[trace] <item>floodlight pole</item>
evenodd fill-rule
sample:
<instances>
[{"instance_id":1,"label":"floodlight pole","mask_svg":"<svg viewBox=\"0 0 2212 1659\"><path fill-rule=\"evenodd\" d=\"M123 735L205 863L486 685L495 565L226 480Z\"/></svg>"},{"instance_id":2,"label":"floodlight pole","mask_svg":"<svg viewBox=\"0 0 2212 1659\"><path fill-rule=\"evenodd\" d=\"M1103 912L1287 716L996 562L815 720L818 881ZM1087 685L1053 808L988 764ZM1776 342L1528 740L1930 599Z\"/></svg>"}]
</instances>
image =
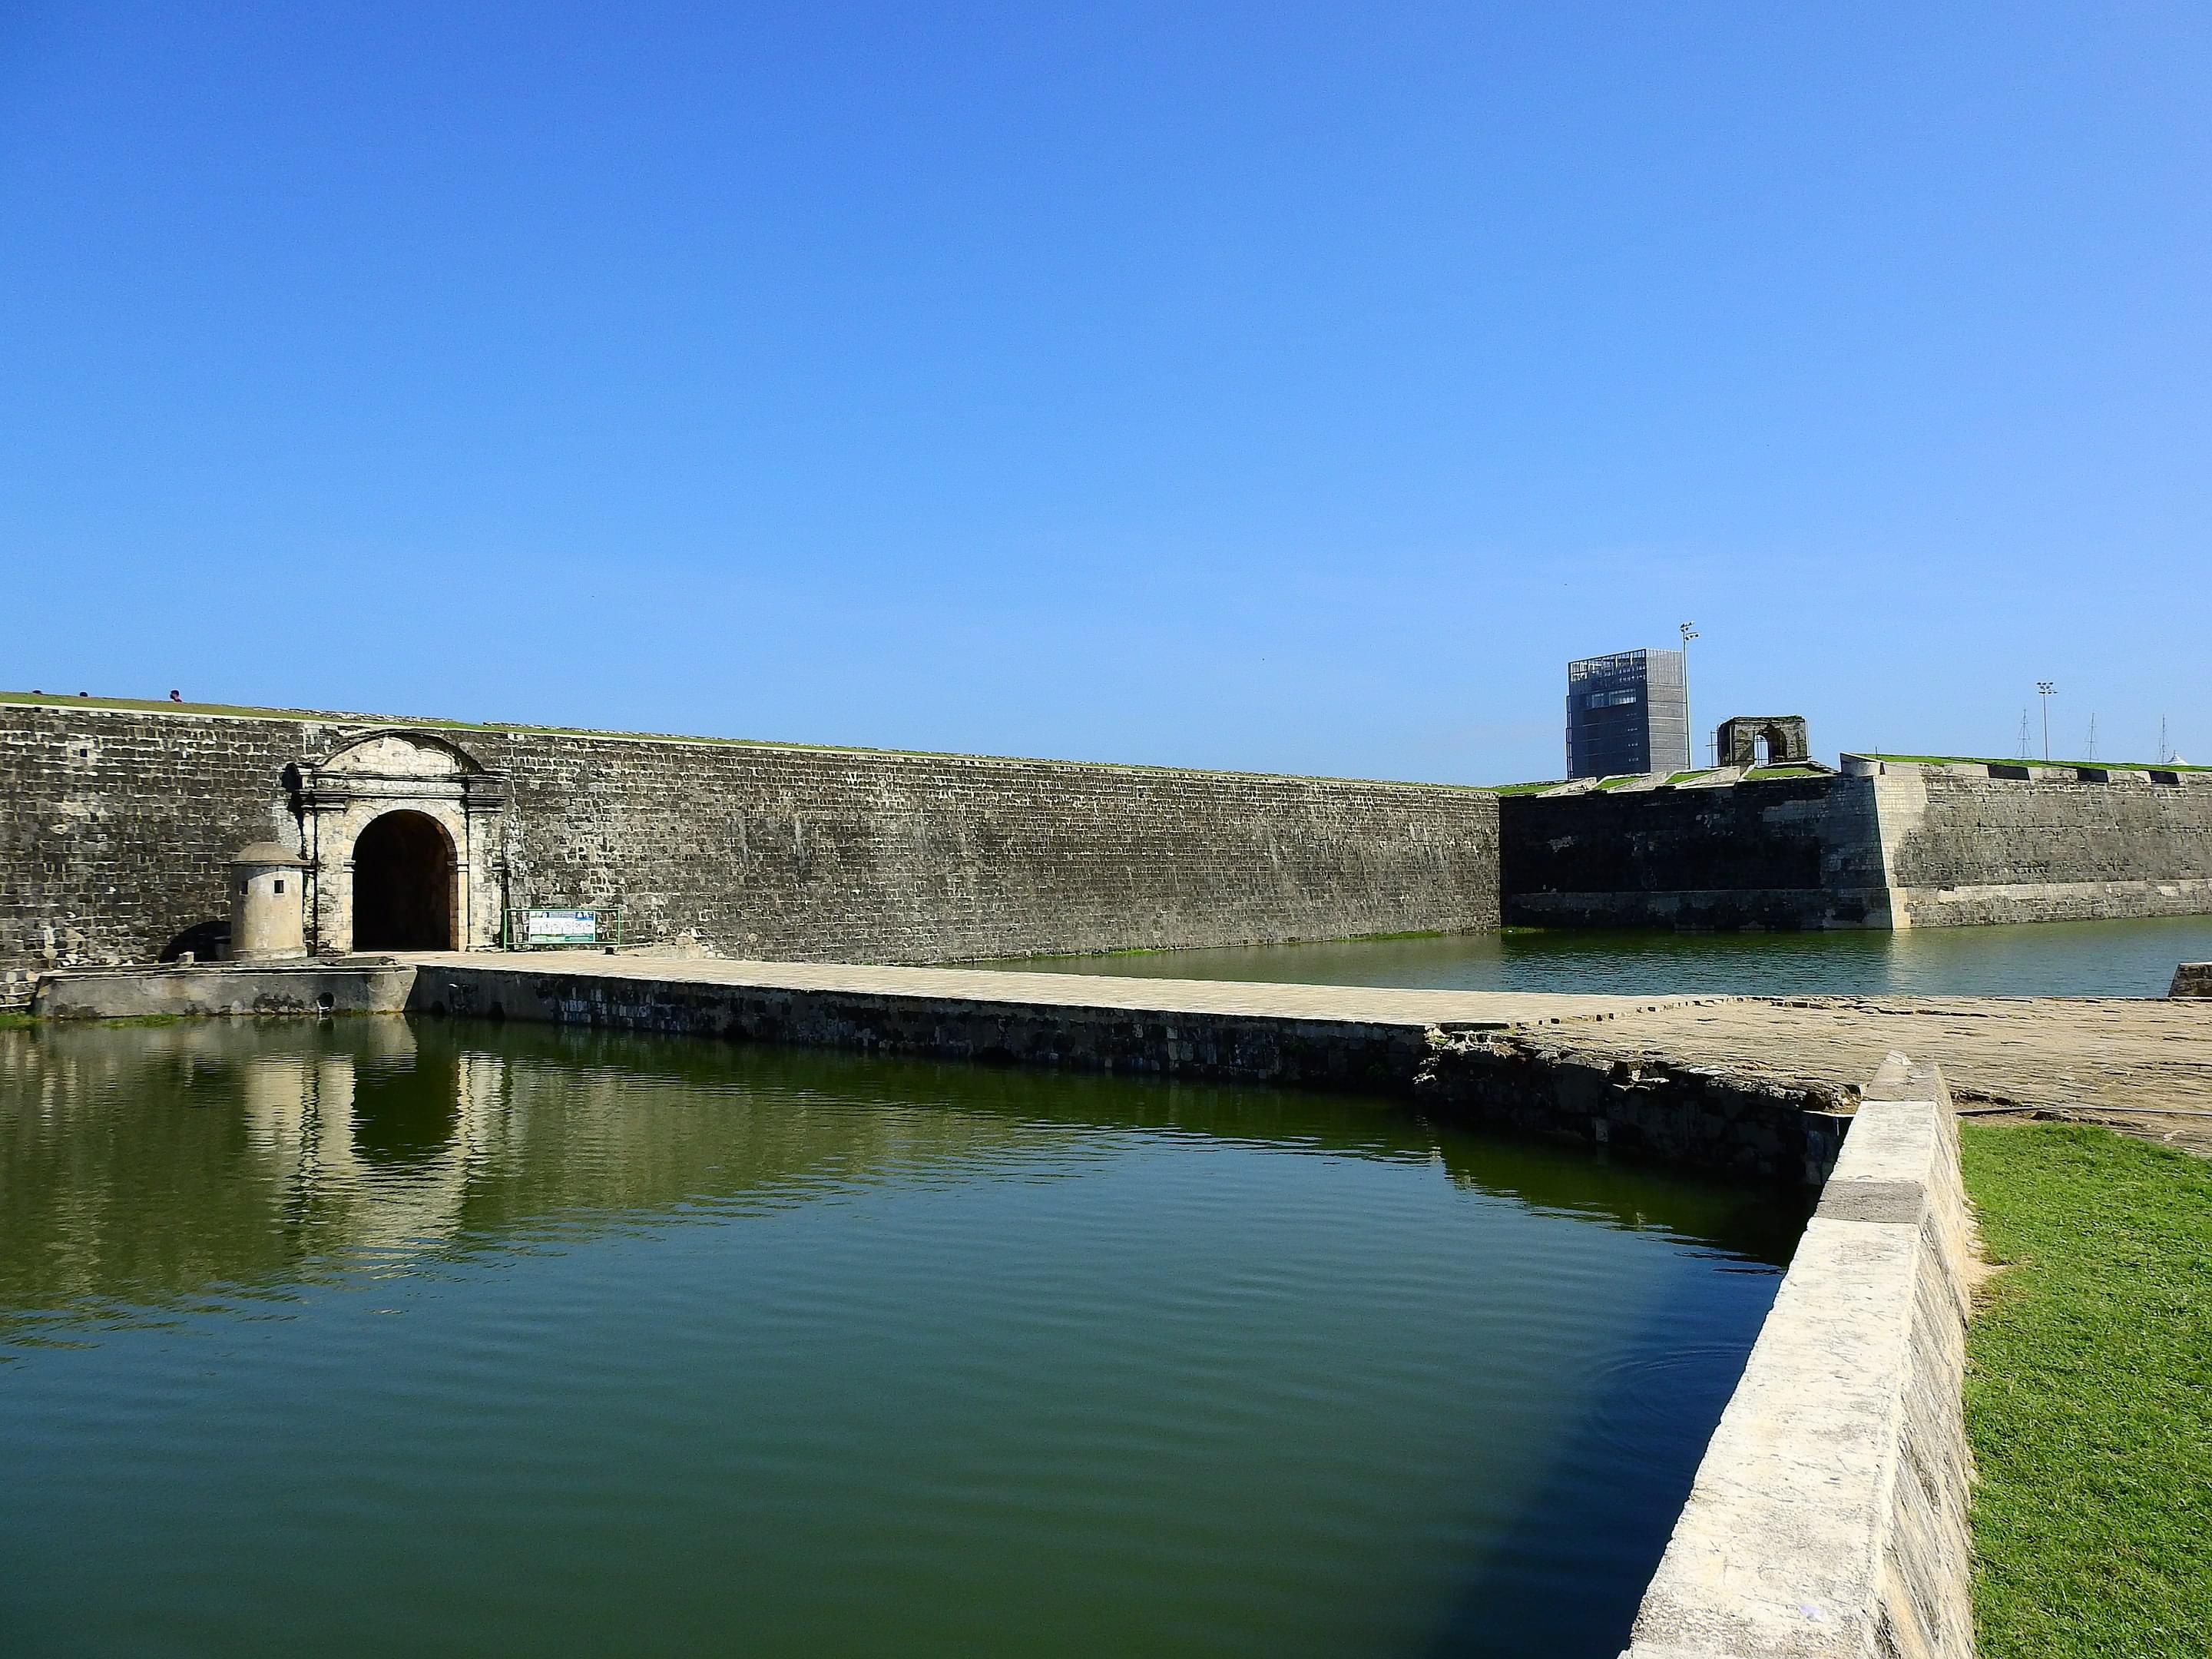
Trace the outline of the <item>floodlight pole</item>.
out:
<instances>
[{"instance_id":1,"label":"floodlight pole","mask_svg":"<svg viewBox=\"0 0 2212 1659\"><path fill-rule=\"evenodd\" d=\"M2048 702L2056 690L2055 682L2039 680L2036 684L2039 696L2041 700L2044 758L2047 764L2050 759L2048 726Z\"/></svg>"},{"instance_id":2,"label":"floodlight pole","mask_svg":"<svg viewBox=\"0 0 2212 1659\"><path fill-rule=\"evenodd\" d=\"M1694 623L1685 621L1677 625L1680 637L1684 667L1685 741L1684 769L1694 769L1694 725L1691 720L1688 667L1689 641L1698 636ZM1717 756L1716 751L1714 758L1717 765Z\"/></svg>"}]
</instances>

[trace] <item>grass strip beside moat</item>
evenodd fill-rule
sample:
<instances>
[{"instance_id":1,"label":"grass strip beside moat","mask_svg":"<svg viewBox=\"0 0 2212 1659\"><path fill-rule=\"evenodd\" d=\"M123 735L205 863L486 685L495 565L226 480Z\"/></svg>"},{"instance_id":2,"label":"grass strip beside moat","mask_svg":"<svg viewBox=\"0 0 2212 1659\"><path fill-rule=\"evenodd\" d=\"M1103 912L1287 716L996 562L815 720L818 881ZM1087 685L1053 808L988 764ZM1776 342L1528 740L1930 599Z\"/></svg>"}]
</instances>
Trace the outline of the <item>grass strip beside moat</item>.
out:
<instances>
[{"instance_id":1,"label":"grass strip beside moat","mask_svg":"<svg viewBox=\"0 0 2212 1659\"><path fill-rule=\"evenodd\" d=\"M1979 1478L1974 1498L1975 1602L1981 1659L2139 1658L2212 1653L2212 1162L2092 1127L1965 1127L1962 1159L1987 1255L2002 1266L1969 1329L1966 1420Z\"/></svg>"}]
</instances>

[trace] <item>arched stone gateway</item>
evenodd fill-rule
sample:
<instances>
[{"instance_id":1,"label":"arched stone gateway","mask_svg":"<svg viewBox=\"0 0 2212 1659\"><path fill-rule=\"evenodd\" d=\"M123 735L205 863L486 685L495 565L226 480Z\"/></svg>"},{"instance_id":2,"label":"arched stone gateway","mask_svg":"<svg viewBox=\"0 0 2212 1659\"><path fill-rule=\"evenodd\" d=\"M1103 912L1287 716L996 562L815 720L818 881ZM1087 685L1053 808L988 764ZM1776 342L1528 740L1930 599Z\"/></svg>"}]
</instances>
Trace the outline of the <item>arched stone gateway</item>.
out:
<instances>
[{"instance_id":1,"label":"arched stone gateway","mask_svg":"<svg viewBox=\"0 0 2212 1659\"><path fill-rule=\"evenodd\" d=\"M317 952L483 948L496 943L500 917L504 781L456 744L432 732L392 729L354 738L321 759L304 759L287 780L314 881L310 898L311 923Z\"/></svg>"}]
</instances>

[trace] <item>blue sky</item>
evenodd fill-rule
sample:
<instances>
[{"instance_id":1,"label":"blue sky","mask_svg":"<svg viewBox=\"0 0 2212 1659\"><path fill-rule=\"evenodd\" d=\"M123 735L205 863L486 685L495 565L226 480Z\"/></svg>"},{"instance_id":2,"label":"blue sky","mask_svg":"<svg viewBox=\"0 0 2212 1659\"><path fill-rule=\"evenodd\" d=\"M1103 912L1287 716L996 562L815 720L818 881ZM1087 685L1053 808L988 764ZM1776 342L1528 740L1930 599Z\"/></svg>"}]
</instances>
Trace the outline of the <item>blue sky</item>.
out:
<instances>
[{"instance_id":1,"label":"blue sky","mask_svg":"<svg viewBox=\"0 0 2212 1659\"><path fill-rule=\"evenodd\" d=\"M1670 638L1693 617L1695 717L1802 711L1816 745L2011 753L2036 678L2054 679L2053 750L2148 756L2165 714L2179 750L2212 762L2212 12L2199 5L1038 6L42 5L0 13L0 550L6 620L0 684L915 747L1479 781L1558 775L1565 659Z\"/></svg>"}]
</instances>

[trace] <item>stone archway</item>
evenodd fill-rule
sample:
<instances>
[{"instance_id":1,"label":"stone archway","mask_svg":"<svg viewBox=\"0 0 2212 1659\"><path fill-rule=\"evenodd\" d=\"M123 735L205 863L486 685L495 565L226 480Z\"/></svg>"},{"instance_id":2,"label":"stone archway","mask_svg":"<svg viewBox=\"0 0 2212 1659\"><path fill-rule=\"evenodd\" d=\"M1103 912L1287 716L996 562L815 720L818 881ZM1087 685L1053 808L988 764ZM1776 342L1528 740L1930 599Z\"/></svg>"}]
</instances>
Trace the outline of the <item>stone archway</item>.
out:
<instances>
[{"instance_id":1,"label":"stone archway","mask_svg":"<svg viewBox=\"0 0 2212 1659\"><path fill-rule=\"evenodd\" d=\"M311 910L317 954L376 951L486 948L498 939L504 864L501 836L506 781L449 739L432 732L389 729L356 734L323 758L302 759L290 792L313 876Z\"/></svg>"},{"instance_id":2,"label":"stone archway","mask_svg":"<svg viewBox=\"0 0 2212 1659\"><path fill-rule=\"evenodd\" d=\"M450 836L436 819L420 811L398 808L371 819L356 840L353 854L353 946L359 951L441 951L456 949L456 855Z\"/></svg>"},{"instance_id":3,"label":"stone archway","mask_svg":"<svg viewBox=\"0 0 2212 1659\"><path fill-rule=\"evenodd\" d=\"M1717 764L1729 766L1751 767L1808 763L1810 756L1806 722L1802 716L1737 716L1722 723L1716 734Z\"/></svg>"}]
</instances>

